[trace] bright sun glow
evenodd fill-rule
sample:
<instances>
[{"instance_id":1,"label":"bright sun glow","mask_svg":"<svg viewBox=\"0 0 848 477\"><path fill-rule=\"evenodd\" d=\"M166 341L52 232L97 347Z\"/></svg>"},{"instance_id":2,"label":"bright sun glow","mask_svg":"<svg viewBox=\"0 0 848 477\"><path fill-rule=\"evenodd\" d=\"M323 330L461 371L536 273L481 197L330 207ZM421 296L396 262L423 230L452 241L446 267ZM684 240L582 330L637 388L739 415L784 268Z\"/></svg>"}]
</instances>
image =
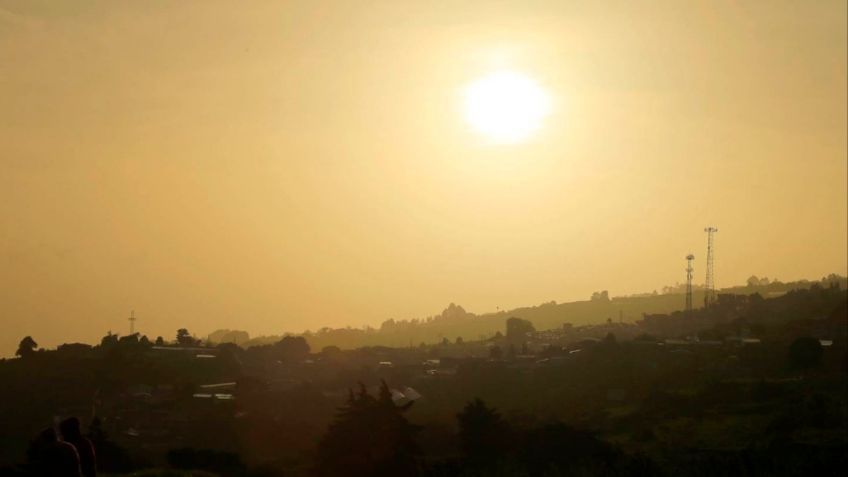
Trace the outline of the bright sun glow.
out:
<instances>
[{"instance_id":1,"label":"bright sun glow","mask_svg":"<svg viewBox=\"0 0 848 477\"><path fill-rule=\"evenodd\" d=\"M498 143L517 143L527 138L540 127L543 120L550 111L550 99L547 93L532 79L524 75L509 71L499 71L476 80L467 87L464 98L465 118L475 130Z\"/></svg>"}]
</instances>

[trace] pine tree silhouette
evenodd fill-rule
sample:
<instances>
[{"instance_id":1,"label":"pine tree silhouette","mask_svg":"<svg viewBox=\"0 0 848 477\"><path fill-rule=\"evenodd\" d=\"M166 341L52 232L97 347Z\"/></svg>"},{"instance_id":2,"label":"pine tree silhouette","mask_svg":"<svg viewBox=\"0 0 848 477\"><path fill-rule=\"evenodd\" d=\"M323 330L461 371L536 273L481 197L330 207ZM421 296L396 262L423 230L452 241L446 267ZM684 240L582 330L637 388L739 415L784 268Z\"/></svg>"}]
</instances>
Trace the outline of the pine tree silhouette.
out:
<instances>
[{"instance_id":1,"label":"pine tree silhouette","mask_svg":"<svg viewBox=\"0 0 848 477\"><path fill-rule=\"evenodd\" d=\"M389 476L413 476L417 474L417 464L415 459L418 449L414 439L419 427L409 423L403 414L411 406L412 402L401 406L394 404L389 386L383 380L377 397L371 396L361 382L359 391L355 393L351 390L346 404L339 409L336 418L319 444L317 474L321 476L331 476L344 475L354 477Z\"/></svg>"}]
</instances>

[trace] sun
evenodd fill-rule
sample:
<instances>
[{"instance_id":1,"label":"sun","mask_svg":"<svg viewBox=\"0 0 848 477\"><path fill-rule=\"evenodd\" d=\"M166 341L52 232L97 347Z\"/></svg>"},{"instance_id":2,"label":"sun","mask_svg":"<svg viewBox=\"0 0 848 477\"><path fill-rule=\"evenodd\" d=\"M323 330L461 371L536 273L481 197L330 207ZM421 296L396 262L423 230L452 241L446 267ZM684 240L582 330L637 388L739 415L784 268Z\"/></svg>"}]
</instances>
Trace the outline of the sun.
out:
<instances>
[{"instance_id":1,"label":"sun","mask_svg":"<svg viewBox=\"0 0 848 477\"><path fill-rule=\"evenodd\" d=\"M512 71L497 71L476 80L469 84L465 90L464 99L464 110L465 118L475 131L500 144L514 144L524 140L541 127L543 120L550 113L551 103L548 93L528 76Z\"/></svg>"}]
</instances>

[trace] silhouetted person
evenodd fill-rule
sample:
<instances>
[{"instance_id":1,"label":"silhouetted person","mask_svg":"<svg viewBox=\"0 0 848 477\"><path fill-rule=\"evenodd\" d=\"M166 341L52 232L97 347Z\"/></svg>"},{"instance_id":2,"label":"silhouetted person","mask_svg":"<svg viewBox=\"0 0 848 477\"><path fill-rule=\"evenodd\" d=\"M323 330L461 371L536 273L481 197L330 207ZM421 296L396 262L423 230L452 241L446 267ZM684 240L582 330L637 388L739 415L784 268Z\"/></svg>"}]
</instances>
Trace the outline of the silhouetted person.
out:
<instances>
[{"instance_id":1,"label":"silhouetted person","mask_svg":"<svg viewBox=\"0 0 848 477\"><path fill-rule=\"evenodd\" d=\"M64 441L73 445L78 453L82 475L85 477L96 477L96 457L93 444L90 440L81 434L79 420L75 417L71 417L62 421L59 426Z\"/></svg>"},{"instance_id":2,"label":"silhouetted person","mask_svg":"<svg viewBox=\"0 0 848 477\"><path fill-rule=\"evenodd\" d=\"M40 433L31 444L27 452L30 470L34 476L45 477L81 477L80 462L76 449L71 443L60 441L52 428L48 428Z\"/></svg>"}]
</instances>

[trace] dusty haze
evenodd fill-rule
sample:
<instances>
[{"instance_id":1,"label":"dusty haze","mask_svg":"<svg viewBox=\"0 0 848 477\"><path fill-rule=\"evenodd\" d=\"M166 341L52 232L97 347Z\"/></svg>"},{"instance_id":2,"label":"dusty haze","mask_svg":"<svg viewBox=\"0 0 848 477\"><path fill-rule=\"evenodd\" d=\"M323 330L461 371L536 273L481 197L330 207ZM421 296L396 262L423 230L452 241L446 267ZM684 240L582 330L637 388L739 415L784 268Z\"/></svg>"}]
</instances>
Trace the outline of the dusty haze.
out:
<instances>
[{"instance_id":1,"label":"dusty haze","mask_svg":"<svg viewBox=\"0 0 848 477\"><path fill-rule=\"evenodd\" d=\"M216 328L240 328L255 334L377 323L385 319L431 315L452 301L479 312L553 300L584 299L601 288L614 295L652 290L684 280L685 254L694 252L697 279L702 282L706 224L718 226L717 286L740 284L752 273L786 280L846 272L846 80L846 1L803 1L622 2L602 10L591 2L464 2L464 7L392 0L362 7L360 2L74 2L0 1L0 356L13 353L18 340L29 333L44 347L67 341L95 341L108 330L126 333L129 310L136 310L140 332L171 337L179 326L203 334ZM555 97L554 112L531 142L490 147L470 132L459 110L461 88L477 77L504 66L533 76Z\"/></svg>"}]
</instances>

